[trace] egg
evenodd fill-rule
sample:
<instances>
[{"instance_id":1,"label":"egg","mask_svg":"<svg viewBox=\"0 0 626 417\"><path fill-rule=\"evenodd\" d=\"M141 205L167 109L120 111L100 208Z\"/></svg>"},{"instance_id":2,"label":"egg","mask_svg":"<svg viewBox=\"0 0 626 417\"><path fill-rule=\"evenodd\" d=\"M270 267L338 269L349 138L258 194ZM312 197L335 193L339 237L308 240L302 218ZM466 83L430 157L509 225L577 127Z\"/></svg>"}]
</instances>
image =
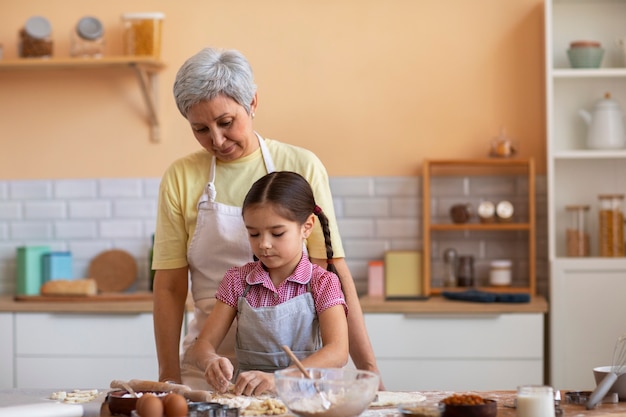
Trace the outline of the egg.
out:
<instances>
[{"instance_id":1,"label":"egg","mask_svg":"<svg viewBox=\"0 0 626 417\"><path fill-rule=\"evenodd\" d=\"M163 417L164 408L162 400L160 398L153 395L144 395L141 399L143 400L138 404L137 411L141 417Z\"/></svg>"},{"instance_id":2,"label":"egg","mask_svg":"<svg viewBox=\"0 0 626 417\"><path fill-rule=\"evenodd\" d=\"M166 417L184 417L188 415L188 405L186 399L182 395L172 392L163 398L164 411Z\"/></svg>"}]
</instances>

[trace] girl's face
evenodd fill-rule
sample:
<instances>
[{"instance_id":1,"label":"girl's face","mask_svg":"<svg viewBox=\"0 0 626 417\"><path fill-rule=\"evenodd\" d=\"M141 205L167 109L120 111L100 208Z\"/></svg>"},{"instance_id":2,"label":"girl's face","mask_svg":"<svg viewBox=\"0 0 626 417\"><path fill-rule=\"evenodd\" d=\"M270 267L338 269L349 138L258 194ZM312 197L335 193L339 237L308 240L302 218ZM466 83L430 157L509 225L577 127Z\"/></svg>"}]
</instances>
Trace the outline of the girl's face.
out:
<instances>
[{"instance_id":1,"label":"girl's face","mask_svg":"<svg viewBox=\"0 0 626 417\"><path fill-rule=\"evenodd\" d=\"M252 116L247 113L244 108L232 99L223 95L221 95L211 100L200 102L190 107L187 113L187 117L195 137L200 145L221 161L232 161L247 156L258 148L258 140L252 128ZM255 94L251 107L251 113L255 112L257 99Z\"/></svg>"},{"instance_id":2,"label":"girl's face","mask_svg":"<svg viewBox=\"0 0 626 417\"><path fill-rule=\"evenodd\" d=\"M243 217L252 251L261 262L266 266L274 283L278 284L291 274L301 259L304 240L310 235L314 222L314 214L310 216L304 224L300 225L296 222L286 219L275 211L273 205L264 204L251 206L245 209Z\"/></svg>"}]
</instances>

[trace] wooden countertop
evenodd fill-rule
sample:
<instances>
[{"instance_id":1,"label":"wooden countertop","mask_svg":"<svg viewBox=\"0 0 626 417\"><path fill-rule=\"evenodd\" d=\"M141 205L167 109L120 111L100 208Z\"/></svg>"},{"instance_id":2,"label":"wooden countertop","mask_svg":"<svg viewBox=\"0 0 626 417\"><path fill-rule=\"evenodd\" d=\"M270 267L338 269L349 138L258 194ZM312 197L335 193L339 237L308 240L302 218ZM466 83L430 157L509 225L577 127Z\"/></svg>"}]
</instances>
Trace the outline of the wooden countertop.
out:
<instances>
[{"instance_id":1,"label":"wooden countertop","mask_svg":"<svg viewBox=\"0 0 626 417\"><path fill-rule=\"evenodd\" d=\"M518 313L548 313L548 304L546 300L543 296L536 296L532 297L530 302L526 303L506 303L496 302L492 303L470 302L451 300L445 298L441 296L433 296L425 300L397 300L387 301L382 297L375 297L365 296L360 299L361 306L364 313L392 313L415 314L448 314L452 315L457 314L495 314Z\"/></svg>"},{"instance_id":2,"label":"wooden countertop","mask_svg":"<svg viewBox=\"0 0 626 417\"><path fill-rule=\"evenodd\" d=\"M364 313L394 313L428 315L437 314L495 314L518 313L547 313L549 304L543 296L534 296L529 303L484 303L449 300L440 296L434 296L425 300L400 300L388 301L381 297L363 296L360 301ZM103 297L83 297L48 299L33 297L27 301L18 301L11 295L0 296L0 312L52 312L75 313L107 313L116 314L152 312L152 293L136 293L134 294L119 294L115 296ZM193 302L189 298L187 306L188 311L193 311Z\"/></svg>"},{"instance_id":3,"label":"wooden countertop","mask_svg":"<svg viewBox=\"0 0 626 417\"><path fill-rule=\"evenodd\" d=\"M148 313L152 313L153 309L153 304L152 293L148 292L136 292L138 293L120 294L104 294L95 296L59 297L40 297L36 296L28 297L22 297L18 300L13 296L8 295L0 296L0 312L46 312L69 313L104 313L109 314ZM193 311L193 302L190 297L187 302L187 311Z\"/></svg>"}]
</instances>

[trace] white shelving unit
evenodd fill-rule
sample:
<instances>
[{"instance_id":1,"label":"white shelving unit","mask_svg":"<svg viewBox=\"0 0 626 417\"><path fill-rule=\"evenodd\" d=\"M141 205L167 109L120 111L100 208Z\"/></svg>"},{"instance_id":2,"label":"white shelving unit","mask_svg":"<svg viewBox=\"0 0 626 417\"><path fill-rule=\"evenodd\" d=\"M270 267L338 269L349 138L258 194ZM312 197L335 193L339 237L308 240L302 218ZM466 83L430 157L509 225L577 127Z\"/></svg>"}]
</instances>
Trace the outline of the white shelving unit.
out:
<instances>
[{"instance_id":1,"label":"white shelving unit","mask_svg":"<svg viewBox=\"0 0 626 417\"><path fill-rule=\"evenodd\" d=\"M587 125L578 114L579 109L591 110L595 102L608 92L626 108L626 63L623 52L617 43L617 39L626 37L626 0L545 0L546 101L548 186L548 222L550 273L550 382L554 387L581 390L595 388L592 367L610 364L614 342L626 329L626 258L599 258L598 225L598 194L626 193L626 150L603 151L589 150L585 147ZM587 218L591 240L591 257L569 259L566 254L566 229L568 220L564 206L585 204L591 207ZM570 69L566 52L570 42L583 39L600 41L606 51L601 69Z\"/></svg>"}]
</instances>

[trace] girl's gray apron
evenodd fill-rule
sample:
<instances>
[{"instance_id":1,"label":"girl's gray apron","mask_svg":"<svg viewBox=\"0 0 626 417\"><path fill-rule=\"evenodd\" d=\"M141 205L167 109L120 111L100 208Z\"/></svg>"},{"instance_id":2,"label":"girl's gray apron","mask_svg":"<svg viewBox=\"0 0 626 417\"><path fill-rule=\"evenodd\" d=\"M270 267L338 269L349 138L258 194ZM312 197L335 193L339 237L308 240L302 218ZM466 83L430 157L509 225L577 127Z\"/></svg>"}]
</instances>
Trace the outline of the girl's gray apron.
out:
<instances>
[{"instance_id":1,"label":"girl's gray apron","mask_svg":"<svg viewBox=\"0 0 626 417\"><path fill-rule=\"evenodd\" d=\"M319 329L319 322L310 288L310 279L308 285L309 291L276 306L255 308L251 307L245 298L250 286L249 284L243 295L238 299L238 321L239 325L236 337L236 353L240 372L253 369L270 372L288 367L290 363L290 359L282 349L282 345L288 345L299 359L307 357L322 347Z\"/></svg>"},{"instance_id":2,"label":"girl's gray apron","mask_svg":"<svg viewBox=\"0 0 626 417\"><path fill-rule=\"evenodd\" d=\"M198 203L198 212L195 232L190 243L187 255L191 279L191 291L194 302L194 316L188 327L188 332L183 341L183 352L189 347L198 335L208 315L215 303L215 293L226 271L231 267L242 265L253 260L253 255L251 251L241 213L241 207L230 206L216 202L215 176L216 172L216 159L213 155L209 181ZM183 363L181 369L183 383L195 389L210 389L202 371ZM234 322L228 334L218 350L220 354L229 358L237 366L234 350L234 344L236 324ZM256 133L266 169L269 174L275 170L272 158L262 137Z\"/></svg>"}]
</instances>

